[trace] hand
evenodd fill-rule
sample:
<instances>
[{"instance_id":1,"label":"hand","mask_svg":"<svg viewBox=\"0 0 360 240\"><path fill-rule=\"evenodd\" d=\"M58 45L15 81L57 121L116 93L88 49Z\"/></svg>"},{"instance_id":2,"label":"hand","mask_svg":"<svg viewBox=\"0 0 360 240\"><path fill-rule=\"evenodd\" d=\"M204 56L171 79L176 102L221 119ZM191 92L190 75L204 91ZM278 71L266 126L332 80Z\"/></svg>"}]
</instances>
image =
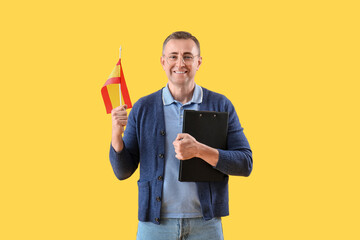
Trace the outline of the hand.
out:
<instances>
[{"instance_id":1,"label":"hand","mask_svg":"<svg viewBox=\"0 0 360 240\"><path fill-rule=\"evenodd\" d=\"M121 136L124 131L124 127L126 126L128 118L127 115L126 108L127 110L127 105L123 105L113 109L111 112L112 118L112 126L113 136Z\"/></svg>"},{"instance_id":2,"label":"hand","mask_svg":"<svg viewBox=\"0 0 360 240\"><path fill-rule=\"evenodd\" d=\"M193 158L193 157L197 157L199 152L199 142L197 142L195 138L190 135L186 133L179 133L173 143L175 150L176 155L174 156L180 160L185 160Z\"/></svg>"},{"instance_id":3,"label":"hand","mask_svg":"<svg viewBox=\"0 0 360 240\"><path fill-rule=\"evenodd\" d=\"M128 119L126 110L127 106L123 105L116 108L111 111L112 119L112 145L116 152L121 152L124 146L122 138L122 134L127 123L127 119Z\"/></svg>"}]
</instances>

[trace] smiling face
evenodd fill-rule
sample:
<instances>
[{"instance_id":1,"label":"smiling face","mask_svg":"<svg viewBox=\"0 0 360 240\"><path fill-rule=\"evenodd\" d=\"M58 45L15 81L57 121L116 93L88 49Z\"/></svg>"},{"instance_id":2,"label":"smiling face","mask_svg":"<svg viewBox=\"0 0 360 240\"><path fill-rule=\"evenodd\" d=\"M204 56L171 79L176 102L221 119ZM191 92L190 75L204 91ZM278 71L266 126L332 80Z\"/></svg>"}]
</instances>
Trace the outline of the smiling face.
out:
<instances>
[{"instance_id":1,"label":"smiling face","mask_svg":"<svg viewBox=\"0 0 360 240\"><path fill-rule=\"evenodd\" d=\"M189 84L193 84L195 75L201 64L202 59L199 55L199 51L195 43L192 39L172 39L168 41L164 49L163 55L161 58L161 63L170 83L168 84L178 87L189 86ZM194 61L188 61L192 57Z\"/></svg>"}]
</instances>

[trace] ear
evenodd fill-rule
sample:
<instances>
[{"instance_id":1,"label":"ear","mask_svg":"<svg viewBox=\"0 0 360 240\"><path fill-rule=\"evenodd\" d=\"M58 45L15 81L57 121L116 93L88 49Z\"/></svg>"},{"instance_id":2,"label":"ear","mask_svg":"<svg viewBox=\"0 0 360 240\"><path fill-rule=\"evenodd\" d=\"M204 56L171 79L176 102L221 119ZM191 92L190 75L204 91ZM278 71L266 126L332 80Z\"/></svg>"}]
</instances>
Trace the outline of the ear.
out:
<instances>
[{"instance_id":1,"label":"ear","mask_svg":"<svg viewBox=\"0 0 360 240\"><path fill-rule=\"evenodd\" d=\"M162 56L161 55L160 62L163 68L163 70L165 70L165 66L166 62L165 63L165 58L166 57Z\"/></svg>"},{"instance_id":2,"label":"ear","mask_svg":"<svg viewBox=\"0 0 360 240\"><path fill-rule=\"evenodd\" d=\"M202 63L202 58L203 57L199 56L197 62L197 66L196 70L198 71L200 67L200 66Z\"/></svg>"}]
</instances>

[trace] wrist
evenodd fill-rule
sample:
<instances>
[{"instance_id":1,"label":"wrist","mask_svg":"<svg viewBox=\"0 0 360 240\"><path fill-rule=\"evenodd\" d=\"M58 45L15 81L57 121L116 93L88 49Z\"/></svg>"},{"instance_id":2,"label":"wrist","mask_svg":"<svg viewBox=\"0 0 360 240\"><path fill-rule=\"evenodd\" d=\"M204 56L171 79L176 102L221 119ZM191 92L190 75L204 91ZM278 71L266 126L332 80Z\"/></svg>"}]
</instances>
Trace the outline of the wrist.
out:
<instances>
[{"instance_id":1,"label":"wrist","mask_svg":"<svg viewBox=\"0 0 360 240\"><path fill-rule=\"evenodd\" d=\"M111 143L113 148L114 148L114 150L118 153L122 151L124 146L122 139L120 140L115 140L113 139Z\"/></svg>"},{"instance_id":2,"label":"wrist","mask_svg":"<svg viewBox=\"0 0 360 240\"><path fill-rule=\"evenodd\" d=\"M219 152L217 149L213 148L201 143L199 143L198 146L198 150L197 157L202 159L214 167L216 166L219 158Z\"/></svg>"},{"instance_id":3,"label":"wrist","mask_svg":"<svg viewBox=\"0 0 360 240\"><path fill-rule=\"evenodd\" d=\"M112 137L118 137L116 138L122 137L123 131L124 130L119 127L113 127L112 130Z\"/></svg>"},{"instance_id":4,"label":"wrist","mask_svg":"<svg viewBox=\"0 0 360 240\"><path fill-rule=\"evenodd\" d=\"M204 157L204 153L203 155L204 151L204 147L205 145L199 142L197 142L197 151L196 156L197 158L201 158L203 159Z\"/></svg>"},{"instance_id":5,"label":"wrist","mask_svg":"<svg viewBox=\"0 0 360 240\"><path fill-rule=\"evenodd\" d=\"M113 132L112 137L112 142L111 140L112 146L116 152L121 152L123 148L124 144L123 146L122 134L120 132L120 134L116 132Z\"/></svg>"}]
</instances>

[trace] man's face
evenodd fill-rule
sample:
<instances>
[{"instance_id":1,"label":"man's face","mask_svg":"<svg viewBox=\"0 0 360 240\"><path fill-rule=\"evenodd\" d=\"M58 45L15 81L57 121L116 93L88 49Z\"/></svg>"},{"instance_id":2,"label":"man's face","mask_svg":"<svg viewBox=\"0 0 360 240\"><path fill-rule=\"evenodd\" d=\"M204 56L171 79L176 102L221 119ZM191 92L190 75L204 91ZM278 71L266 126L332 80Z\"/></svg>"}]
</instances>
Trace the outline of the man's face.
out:
<instances>
[{"instance_id":1,"label":"man's face","mask_svg":"<svg viewBox=\"0 0 360 240\"><path fill-rule=\"evenodd\" d=\"M169 84L172 84L178 86L185 86L194 80L195 75L201 64L202 59L199 55L199 51L194 41L190 39L171 39L166 45L164 49L164 54L161 58L161 63L164 69L169 80ZM193 59L191 62L191 58Z\"/></svg>"}]
</instances>

